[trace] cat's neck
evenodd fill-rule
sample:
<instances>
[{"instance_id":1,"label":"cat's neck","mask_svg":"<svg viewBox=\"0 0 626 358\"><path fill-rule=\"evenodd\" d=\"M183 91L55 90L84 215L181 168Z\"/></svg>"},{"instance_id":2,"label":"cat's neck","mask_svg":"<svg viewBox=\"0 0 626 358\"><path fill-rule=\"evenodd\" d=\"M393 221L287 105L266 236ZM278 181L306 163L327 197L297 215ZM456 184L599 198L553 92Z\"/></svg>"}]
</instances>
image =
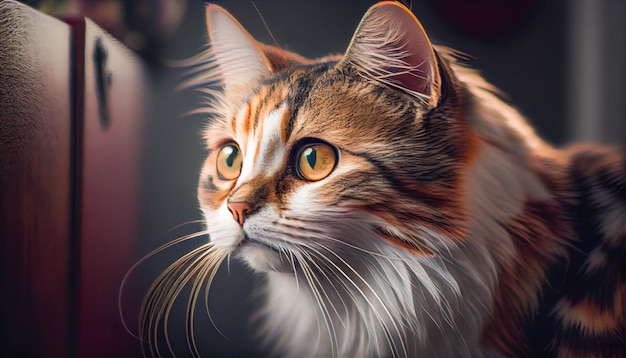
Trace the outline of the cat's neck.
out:
<instances>
[{"instance_id":1,"label":"cat's neck","mask_svg":"<svg viewBox=\"0 0 626 358\"><path fill-rule=\"evenodd\" d=\"M546 306L547 292L553 284L551 275L554 267L559 267L567 256L567 251L573 237L563 206L562 193L567 187L564 163L561 154L538 138L519 113L486 91L476 90L474 99L476 107L469 119L481 142L471 167L467 173L467 200L471 221L468 240L479 242L487 248L498 273L494 285L493 305L483 333L483 342L487 348L498 349L508 346L510 354L523 355L529 353L524 350L528 345L525 331L540 307Z\"/></svg>"}]
</instances>

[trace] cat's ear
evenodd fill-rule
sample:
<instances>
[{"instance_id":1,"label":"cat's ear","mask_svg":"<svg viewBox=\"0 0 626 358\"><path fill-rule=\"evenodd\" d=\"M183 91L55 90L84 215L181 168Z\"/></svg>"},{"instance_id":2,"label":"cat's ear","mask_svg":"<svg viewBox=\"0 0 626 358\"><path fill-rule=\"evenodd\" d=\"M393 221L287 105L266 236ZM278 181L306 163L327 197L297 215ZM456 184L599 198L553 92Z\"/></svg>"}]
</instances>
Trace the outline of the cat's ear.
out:
<instances>
[{"instance_id":1,"label":"cat's ear","mask_svg":"<svg viewBox=\"0 0 626 358\"><path fill-rule=\"evenodd\" d=\"M231 14L219 6L210 3L206 8L206 15L208 32L212 55L217 66L219 74L223 82L225 94L236 95L270 74L273 70L270 62L262 50L261 46L242 26Z\"/></svg>"},{"instance_id":2,"label":"cat's ear","mask_svg":"<svg viewBox=\"0 0 626 358\"><path fill-rule=\"evenodd\" d=\"M409 94L424 100L431 107L436 106L440 96L440 85L441 81L436 57L432 45L421 24L408 8L398 2L388 1L383 1L371 7L362 19L340 64L351 64L368 80L376 81L402 90Z\"/></svg>"}]
</instances>

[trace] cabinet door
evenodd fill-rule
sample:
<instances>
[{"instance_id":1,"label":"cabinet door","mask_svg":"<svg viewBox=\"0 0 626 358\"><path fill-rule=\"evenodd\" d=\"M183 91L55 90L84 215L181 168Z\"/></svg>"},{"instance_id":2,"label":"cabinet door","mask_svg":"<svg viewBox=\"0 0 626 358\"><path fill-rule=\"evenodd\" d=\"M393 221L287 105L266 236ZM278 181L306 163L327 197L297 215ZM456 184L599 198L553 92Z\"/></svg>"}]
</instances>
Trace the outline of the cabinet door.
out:
<instances>
[{"instance_id":1,"label":"cabinet door","mask_svg":"<svg viewBox=\"0 0 626 358\"><path fill-rule=\"evenodd\" d=\"M136 260L141 194L141 153L146 102L146 77L141 62L128 50L87 19L78 19L62 22L14 1L0 1L0 356L21 357L123 357L140 355L140 343L125 331L118 311L118 294L123 276ZM123 298L125 317L136 323L138 301L136 285L130 282Z\"/></svg>"},{"instance_id":2,"label":"cabinet door","mask_svg":"<svg viewBox=\"0 0 626 358\"><path fill-rule=\"evenodd\" d=\"M0 0L0 276L0 356L65 357L68 353L68 326L73 316L68 304L74 289L69 280L70 274L69 256L72 234L72 190L74 179L72 172L72 94L70 80L70 28L65 23L37 12L17 2Z\"/></svg>"},{"instance_id":3,"label":"cabinet door","mask_svg":"<svg viewBox=\"0 0 626 358\"><path fill-rule=\"evenodd\" d=\"M84 63L84 83L76 85L78 90L82 90L83 106L77 109L83 119L77 123L78 146L81 150L76 162L80 186L78 191L79 221L79 238L76 249L79 259L78 266L79 298L79 356L86 357L136 356L140 354L138 341L124 330L118 311L118 291L124 275L137 260L136 253L139 235L143 136L147 97L147 79L142 64L136 56L88 19L74 23L77 63ZM124 292L122 309L132 328L136 330L137 300L134 284L129 283Z\"/></svg>"}]
</instances>

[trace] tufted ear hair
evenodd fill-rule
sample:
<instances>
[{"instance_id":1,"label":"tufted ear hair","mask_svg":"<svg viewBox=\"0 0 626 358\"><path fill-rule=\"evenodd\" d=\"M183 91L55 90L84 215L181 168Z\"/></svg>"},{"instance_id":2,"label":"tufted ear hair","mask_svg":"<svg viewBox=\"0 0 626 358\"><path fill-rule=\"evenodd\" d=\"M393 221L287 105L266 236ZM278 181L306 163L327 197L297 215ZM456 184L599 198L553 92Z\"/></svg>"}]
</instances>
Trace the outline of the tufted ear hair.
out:
<instances>
[{"instance_id":1,"label":"tufted ear hair","mask_svg":"<svg viewBox=\"0 0 626 358\"><path fill-rule=\"evenodd\" d=\"M383 1L371 7L363 17L342 60L339 65L350 65L355 67L365 79L397 88L425 102L431 108L436 106L440 97L441 78L438 69L438 62L431 43L421 24L409 9L397 2L391 1Z\"/></svg>"},{"instance_id":2,"label":"tufted ear hair","mask_svg":"<svg viewBox=\"0 0 626 358\"><path fill-rule=\"evenodd\" d=\"M272 65L263 51L261 46L242 26L232 15L218 5L210 4L206 7L206 18L211 51L219 76L222 81L225 93L229 96L236 95L257 83L263 78L269 76L272 72Z\"/></svg>"}]
</instances>

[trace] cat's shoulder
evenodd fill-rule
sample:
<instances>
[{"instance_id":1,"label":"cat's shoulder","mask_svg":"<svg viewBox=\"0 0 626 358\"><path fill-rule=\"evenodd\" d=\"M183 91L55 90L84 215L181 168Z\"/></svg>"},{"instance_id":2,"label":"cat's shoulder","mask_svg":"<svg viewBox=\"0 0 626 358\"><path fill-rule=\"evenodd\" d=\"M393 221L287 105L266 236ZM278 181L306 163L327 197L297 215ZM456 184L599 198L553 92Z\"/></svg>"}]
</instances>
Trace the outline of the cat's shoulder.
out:
<instances>
[{"instance_id":1,"label":"cat's shoulder","mask_svg":"<svg viewBox=\"0 0 626 358\"><path fill-rule=\"evenodd\" d=\"M612 251L618 255L616 264L625 266L626 254L626 157L622 148L616 147L585 144L577 144L566 149L568 160L567 171L572 191L572 200L571 214L582 229L577 230L577 236L585 246L598 246L607 251ZM626 280L626 276L621 278Z\"/></svg>"},{"instance_id":2,"label":"cat's shoulder","mask_svg":"<svg viewBox=\"0 0 626 358\"><path fill-rule=\"evenodd\" d=\"M576 237L575 245L570 252L569 268L563 294L553 311L559 328L551 344L559 356L593 356L622 357L626 349L626 162L624 151L620 148L577 144L565 149L567 156L567 171L570 183L569 218Z\"/></svg>"},{"instance_id":3,"label":"cat's shoulder","mask_svg":"<svg viewBox=\"0 0 626 358\"><path fill-rule=\"evenodd\" d=\"M623 149L616 146L602 146L587 144L576 144L566 149L568 160L568 174L579 204L587 207L597 214L605 216L602 223L598 223L598 229L610 236L626 236L626 157Z\"/></svg>"}]
</instances>

